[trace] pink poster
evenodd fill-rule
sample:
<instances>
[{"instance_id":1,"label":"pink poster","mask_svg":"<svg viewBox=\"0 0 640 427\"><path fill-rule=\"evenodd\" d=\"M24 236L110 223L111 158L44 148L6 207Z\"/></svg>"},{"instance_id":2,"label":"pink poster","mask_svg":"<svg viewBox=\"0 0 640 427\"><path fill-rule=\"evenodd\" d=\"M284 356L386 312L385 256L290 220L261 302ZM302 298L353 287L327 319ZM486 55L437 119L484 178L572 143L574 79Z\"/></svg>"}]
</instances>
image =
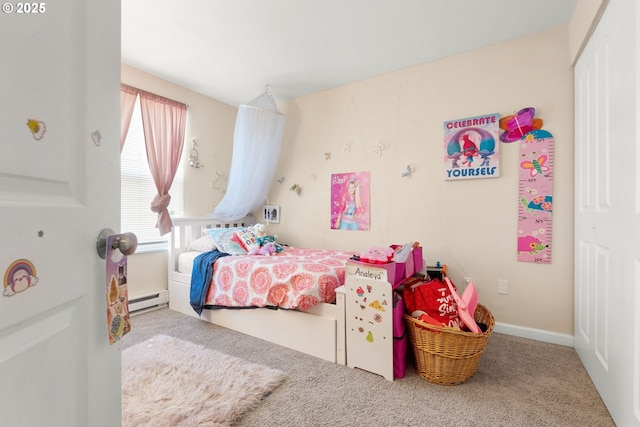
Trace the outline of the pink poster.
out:
<instances>
[{"instance_id":1,"label":"pink poster","mask_svg":"<svg viewBox=\"0 0 640 427\"><path fill-rule=\"evenodd\" d=\"M370 224L370 172L355 172L351 173L332 174L331 179L331 228L343 230L369 230Z\"/></svg>"},{"instance_id":2,"label":"pink poster","mask_svg":"<svg viewBox=\"0 0 640 427\"><path fill-rule=\"evenodd\" d=\"M499 114L489 114L487 115L449 121L444 123L444 180L454 180L499 177L499 147L497 143L499 135Z\"/></svg>"}]
</instances>

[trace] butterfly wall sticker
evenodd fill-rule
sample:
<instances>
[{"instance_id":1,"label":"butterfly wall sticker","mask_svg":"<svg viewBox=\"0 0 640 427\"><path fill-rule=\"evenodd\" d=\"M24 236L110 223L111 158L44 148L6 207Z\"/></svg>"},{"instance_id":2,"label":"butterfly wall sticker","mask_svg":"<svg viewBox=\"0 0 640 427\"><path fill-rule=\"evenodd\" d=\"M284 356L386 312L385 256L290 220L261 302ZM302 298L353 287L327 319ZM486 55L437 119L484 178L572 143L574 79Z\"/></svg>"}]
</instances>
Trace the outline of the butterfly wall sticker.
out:
<instances>
[{"instance_id":1,"label":"butterfly wall sticker","mask_svg":"<svg viewBox=\"0 0 640 427\"><path fill-rule=\"evenodd\" d=\"M550 171L550 167L544 164L548 161L548 155L544 154L537 157L538 158L534 157L530 160L525 160L520 163L521 168L529 171L530 177L535 177L539 174L543 174Z\"/></svg>"},{"instance_id":2,"label":"butterfly wall sticker","mask_svg":"<svg viewBox=\"0 0 640 427\"><path fill-rule=\"evenodd\" d=\"M500 136L500 140L505 143L512 142L519 140L526 134L534 130L538 130L542 128L543 123L542 119L534 118L535 112L535 108L531 107L527 107L522 109L515 114L503 117L499 121L499 127L504 131Z\"/></svg>"},{"instance_id":3,"label":"butterfly wall sticker","mask_svg":"<svg viewBox=\"0 0 640 427\"><path fill-rule=\"evenodd\" d=\"M405 169L406 170L401 173L401 177L406 178L410 178L412 173L414 172L414 168L411 165L407 164Z\"/></svg>"},{"instance_id":4,"label":"butterfly wall sticker","mask_svg":"<svg viewBox=\"0 0 640 427\"><path fill-rule=\"evenodd\" d=\"M382 152L385 148L384 144L379 142L377 142L376 148L372 150L372 153L378 157L382 155Z\"/></svg>"}]
</instances>

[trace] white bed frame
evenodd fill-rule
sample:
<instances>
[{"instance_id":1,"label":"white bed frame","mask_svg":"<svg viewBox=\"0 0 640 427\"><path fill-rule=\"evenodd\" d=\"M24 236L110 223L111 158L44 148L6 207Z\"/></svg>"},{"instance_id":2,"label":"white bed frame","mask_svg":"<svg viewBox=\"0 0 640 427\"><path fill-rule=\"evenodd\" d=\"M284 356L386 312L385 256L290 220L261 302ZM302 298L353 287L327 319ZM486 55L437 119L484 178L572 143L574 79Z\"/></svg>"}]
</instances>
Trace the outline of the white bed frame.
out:
<instances>
[{"instance_id":1,"label":"white bed frame","mask_svg":"<svg viewBox=\"0 0 640 427\"><path fill-rule=\"evenodd\" d=\"M339 289L336 304L319 304L307 311L285 310L277 310L265 308L251 309L205 309L200 318L212 323L335 363L346 364L345 345L345 310L343 289ZM178 272L178 255L187 249L190 242L202 236L204 228L248 226L254 221L250 218L234 222L221 222L211 218L173 218L174 227L170 238L168 272L169 305L170 309L195 317L199 317L189 303L190 289L190 275Z\"/></svg>"}]
</instances>

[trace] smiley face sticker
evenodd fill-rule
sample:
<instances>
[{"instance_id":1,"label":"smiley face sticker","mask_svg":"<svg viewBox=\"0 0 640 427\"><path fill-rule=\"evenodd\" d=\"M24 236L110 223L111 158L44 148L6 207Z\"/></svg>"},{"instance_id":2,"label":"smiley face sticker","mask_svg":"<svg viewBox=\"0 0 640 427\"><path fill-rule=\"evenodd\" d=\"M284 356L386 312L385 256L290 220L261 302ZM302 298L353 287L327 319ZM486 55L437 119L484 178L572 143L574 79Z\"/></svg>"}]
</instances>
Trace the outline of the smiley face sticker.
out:
<instances>
[{"instance_id":1,"label":"smiley face sticker","mask_svg":"<svg viewBox=\"0 0 640 427\"><path fill-rule=\"evenodd\" d=\"M18 259L11 264L7 269L4 276L4 288L3 295L9 297L14 295L36 285L39 280L36 276L36 270L32 263L26 259Z\"/></svg>"}]
</instances>

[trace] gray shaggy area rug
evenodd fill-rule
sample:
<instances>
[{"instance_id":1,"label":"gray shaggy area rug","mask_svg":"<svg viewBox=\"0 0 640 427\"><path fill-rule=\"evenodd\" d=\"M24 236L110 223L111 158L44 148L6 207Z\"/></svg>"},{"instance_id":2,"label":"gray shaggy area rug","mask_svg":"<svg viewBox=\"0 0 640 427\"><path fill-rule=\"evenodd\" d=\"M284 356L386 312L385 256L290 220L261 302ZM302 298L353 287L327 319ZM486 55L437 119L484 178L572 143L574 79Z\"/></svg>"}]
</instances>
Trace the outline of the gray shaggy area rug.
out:
<instances>
[{"instance_id":1,"label":"gray shaggy area rug","mask_svg":"<svg viewBox=\"0 0 640 427\"><path fill-rule=\"evenodd\" d=\"M204 426L229 426L246 412L255 407L274 389L284 381L286 375L281 371L224 354L199 345L164 335L158 335L150 339L122 350L122 423L123 427Z\"/></svg>"}]
</instances>

